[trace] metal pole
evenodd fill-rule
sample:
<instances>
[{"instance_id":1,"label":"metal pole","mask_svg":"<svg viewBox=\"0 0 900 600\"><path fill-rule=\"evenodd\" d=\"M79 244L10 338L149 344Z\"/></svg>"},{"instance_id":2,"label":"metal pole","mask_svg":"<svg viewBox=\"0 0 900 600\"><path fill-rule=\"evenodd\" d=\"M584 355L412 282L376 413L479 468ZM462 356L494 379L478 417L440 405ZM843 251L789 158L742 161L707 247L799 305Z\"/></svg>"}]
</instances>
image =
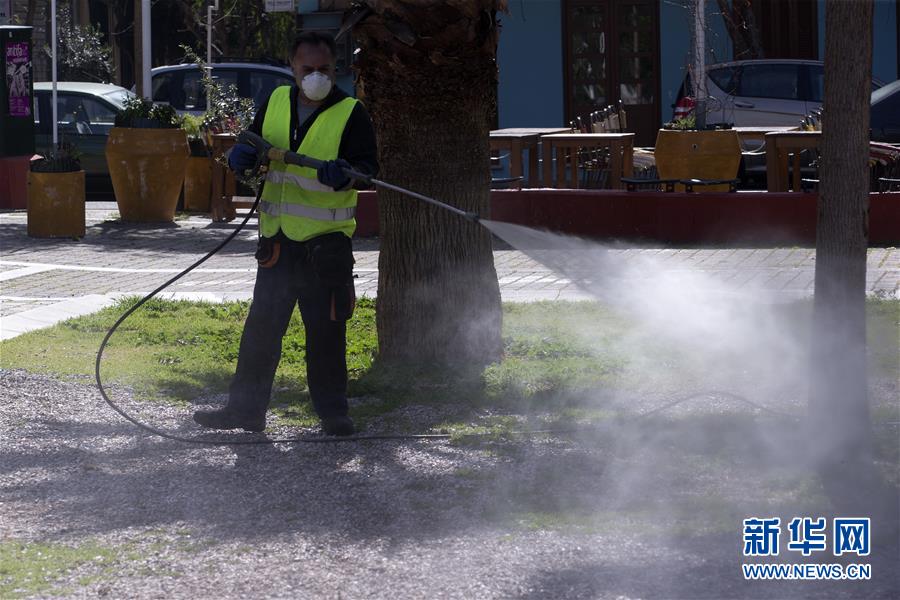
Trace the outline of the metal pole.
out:
<instances>
[{"instance_id":1,"label":"metal pole","mask_svg":"<svg viewBox=\"0 0 900 600\"><path fill-rule=\"evenodd\" d=\"M151 75L150 71L151 67L151 5L150 0L142 0L141 21L142 29L141 33L142 39L142 76L143 96L148 99L152 99L152 94Z\"/></svg>"},{"instance_id":2,"label":"metal pole","mask_svg":"<svg viewBox=\"0 0 900 600\"><path fill-rule=\"evenodd\" d=\"M214 1L210 0L207 6L207 57L206 61L208 70L212 68L213 24L213 12L218 11L219 9L219 4L218 0Z\"/></svg>"},{"instance_id":3,"label":"metal pole","mask_svg":"<svg viewBox=\"0 0 900 600\"><path fill-rule=\"evenodd\" d=\"M207 6L207 67L211 67L212 57L212 19L213 7L211 4Z\"/></svg>"},{"instance_id":4,"label":"metal pole","mask_svg":"<svg viewBox=\"0 0 900 600\"><path fill-rule=\"evenodd\" d=\"M53 149L55 153L58 146L58 136L57 77L57 4L56 0L51 0L51 28L52 76L52 93L51 97L52 113L52 135Z\"/></svg>"}]
</instances>

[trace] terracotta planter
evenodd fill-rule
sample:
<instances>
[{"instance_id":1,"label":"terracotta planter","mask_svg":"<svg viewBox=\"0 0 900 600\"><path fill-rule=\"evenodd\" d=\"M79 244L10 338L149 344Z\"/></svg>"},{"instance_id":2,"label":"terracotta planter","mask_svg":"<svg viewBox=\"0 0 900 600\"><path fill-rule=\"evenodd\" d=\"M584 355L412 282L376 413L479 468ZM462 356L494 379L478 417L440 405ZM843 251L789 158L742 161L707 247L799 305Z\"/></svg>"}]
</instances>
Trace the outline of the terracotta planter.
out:
<instances>
[{"instance_id":1,"label":"terracotta planter","mask_svg":"<svg viewBox=\"0 0 900 600\"><path fill-rule=\"evenodd\" d=\"M659 179L733 179L737 177L741 158L740 142L736 130L685 131L660 129L658 135L654 152ZM728 185L721 186L700 186L693 189L699 192L717 192L728 191ZM684 191L684 186L678 185L676 191Z\"/></svg>"},{"instance_id":2,"label":"terracotta planter","mask_svg":"<svg viewBox=\"0 0 900 600\"><path fill-rule=\"evenodd\" d=\"M85 172L83 171L56 173L28 172L27 214L27 234L32 237L83 237L85 233Z\"/></svg>"},{"instance_id":3,"label":"terracotta planter","mask_svg":"<svg viewBox=\"0 0 900 600\"><path fill-rule=\"evenodd\" d=\"M186 134L182 129L144 129L115 127L111 130L106 145L106 157L121 218L125 221L150 222L173 221L184 177L189 152Z\"/></svg>"},{"instance_id":4,"label":"terracotta planter","mask_svg":"<svg viewBox=\"0 0 900 600\"><path fill-rule=\"evenodd\" d=\"M212 169L212 159L208 157L197 157L193 156L187 159L186 173L184 183L184 210L194 212L210 212L210 207Z\"/></svg>"}]
</instances>

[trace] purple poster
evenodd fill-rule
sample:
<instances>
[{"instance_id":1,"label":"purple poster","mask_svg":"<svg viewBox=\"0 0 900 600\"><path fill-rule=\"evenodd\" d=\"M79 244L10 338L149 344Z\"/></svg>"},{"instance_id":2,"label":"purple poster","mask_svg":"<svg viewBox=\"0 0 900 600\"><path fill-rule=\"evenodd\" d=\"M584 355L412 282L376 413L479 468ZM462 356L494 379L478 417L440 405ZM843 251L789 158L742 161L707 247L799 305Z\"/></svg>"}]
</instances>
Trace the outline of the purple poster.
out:
<instances>
[{"instance_id":1,"label":"purple poster","mask_svg":"<svg viewBox=\"0 0 900 600\"><path fill-rule=\"evenodd\" d=\"M9 115L16 117L27 117L31 115L30 81L31 65L29 46L29 42L7 42L5 47L6 65L6 80L8 92L9 108Z\"/></svg>"}]
</instances>

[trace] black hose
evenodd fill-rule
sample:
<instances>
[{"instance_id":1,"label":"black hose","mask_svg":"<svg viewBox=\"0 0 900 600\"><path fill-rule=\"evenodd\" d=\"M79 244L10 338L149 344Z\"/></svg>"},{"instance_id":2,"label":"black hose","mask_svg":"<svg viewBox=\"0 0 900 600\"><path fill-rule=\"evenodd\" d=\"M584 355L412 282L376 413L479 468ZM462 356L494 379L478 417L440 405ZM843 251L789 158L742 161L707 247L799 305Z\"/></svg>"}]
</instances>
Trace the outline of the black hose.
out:
<instances>
[{"instance_id":1,"label":"black hose","mask_svg":"<svg viewBox=\"0 0 900 600\"><path fill-rule=\"evenodd\" d=\"M100 369L103 352L111 337L121 324L140 307L160 292L205 262L232 241L250 220L260 201L262 192L261 184L256 198L246 217L222 242L200 259L146 295L122 314L110 328L102 341L97 353L95 363L95 378L101 396L109 406L126 420L143 430L166 439L189 443L212 445L249 445L287 443L331 443L378 440L419 440L448 439L454 437L483 437L495 435L491 432L467 434L391 434L357 435L337 437L316 437L310 436L282 438L224 439L220 437L184 437L172 434L145 424L132 417L108 396L102 382ZM648 412L632 417L628 421L645 418L694 398L710 395L714 395L738 400L774 415L789 418L797 418L767 408L735 394L717 391L709 391L696 393L674 400ZM503 432L507 435L526 436L548 434L567 434L583 432L588 428L569 429L530 430ZM454 208L440 204L443 208Z\"/></svg>"}]
</instances>

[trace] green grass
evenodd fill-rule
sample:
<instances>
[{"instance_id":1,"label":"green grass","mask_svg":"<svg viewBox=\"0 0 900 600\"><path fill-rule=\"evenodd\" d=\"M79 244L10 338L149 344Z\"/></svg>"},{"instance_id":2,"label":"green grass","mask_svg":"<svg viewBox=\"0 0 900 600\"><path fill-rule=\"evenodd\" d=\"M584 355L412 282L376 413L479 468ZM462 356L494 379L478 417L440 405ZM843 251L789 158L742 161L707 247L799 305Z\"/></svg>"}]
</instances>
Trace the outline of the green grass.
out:
<instances>
[{"instance_id":1,"label":"green grass","mask_svg":"<svg viewBox=\"0 0 900 600\"><path fill-rule=\"evenodd\" d=\"M387 365L378 363L374 300L362 299L348 325L347 354L351 396L366 398L352 409L361 424L406 404L451 403L507 414L553 413L558 418L598 422L615 416L601 400L605 391L652 386L661 389L675 380L683 385L698 368L707 369L678 348L647 338L638 357L621 340L635 324L597 302L545 302L504 305L504 359L484 369L468 372L427 366ZM139 399L189 404L195 398L226 392L236 364L241 333L249 302L213 303L152 300L130 317L113 337L105 353L102 370L105 382L131 387ZM96 351L109 326L137 299L131 298L91 315L80 317L0 343L0 366L66 377L92 378ZM272 406L289 425L313 426L317 421L306 392L305 337L299 313L295 311L283 343L282 359L274 381ZM868 303L871 366L882 376L898 375L897 331L900 326L900 301L872 298ZM499 434L505 429L520 428L516 422L461 421L436 424L461 437L477 429ZM785 306L785 320L808 319L812 302L806 301Z\"/></svg>"},{"instance_id":2,"label":"green grass","mask_svg":"<svg viewBox=\"0 0 900 600\"><path fill-rule=\"evenodd\" d=\"M0 545L0 598L13 598L42 593L53 587L55 582L72 570L89 564L97 571L103 573L110 569L117 555L114 551L89 542L74 546L55 543L29 543L17 541L2 541ZM80 580L88 583L96 577L85 575Z\"/></svg>"}]
</instances>

